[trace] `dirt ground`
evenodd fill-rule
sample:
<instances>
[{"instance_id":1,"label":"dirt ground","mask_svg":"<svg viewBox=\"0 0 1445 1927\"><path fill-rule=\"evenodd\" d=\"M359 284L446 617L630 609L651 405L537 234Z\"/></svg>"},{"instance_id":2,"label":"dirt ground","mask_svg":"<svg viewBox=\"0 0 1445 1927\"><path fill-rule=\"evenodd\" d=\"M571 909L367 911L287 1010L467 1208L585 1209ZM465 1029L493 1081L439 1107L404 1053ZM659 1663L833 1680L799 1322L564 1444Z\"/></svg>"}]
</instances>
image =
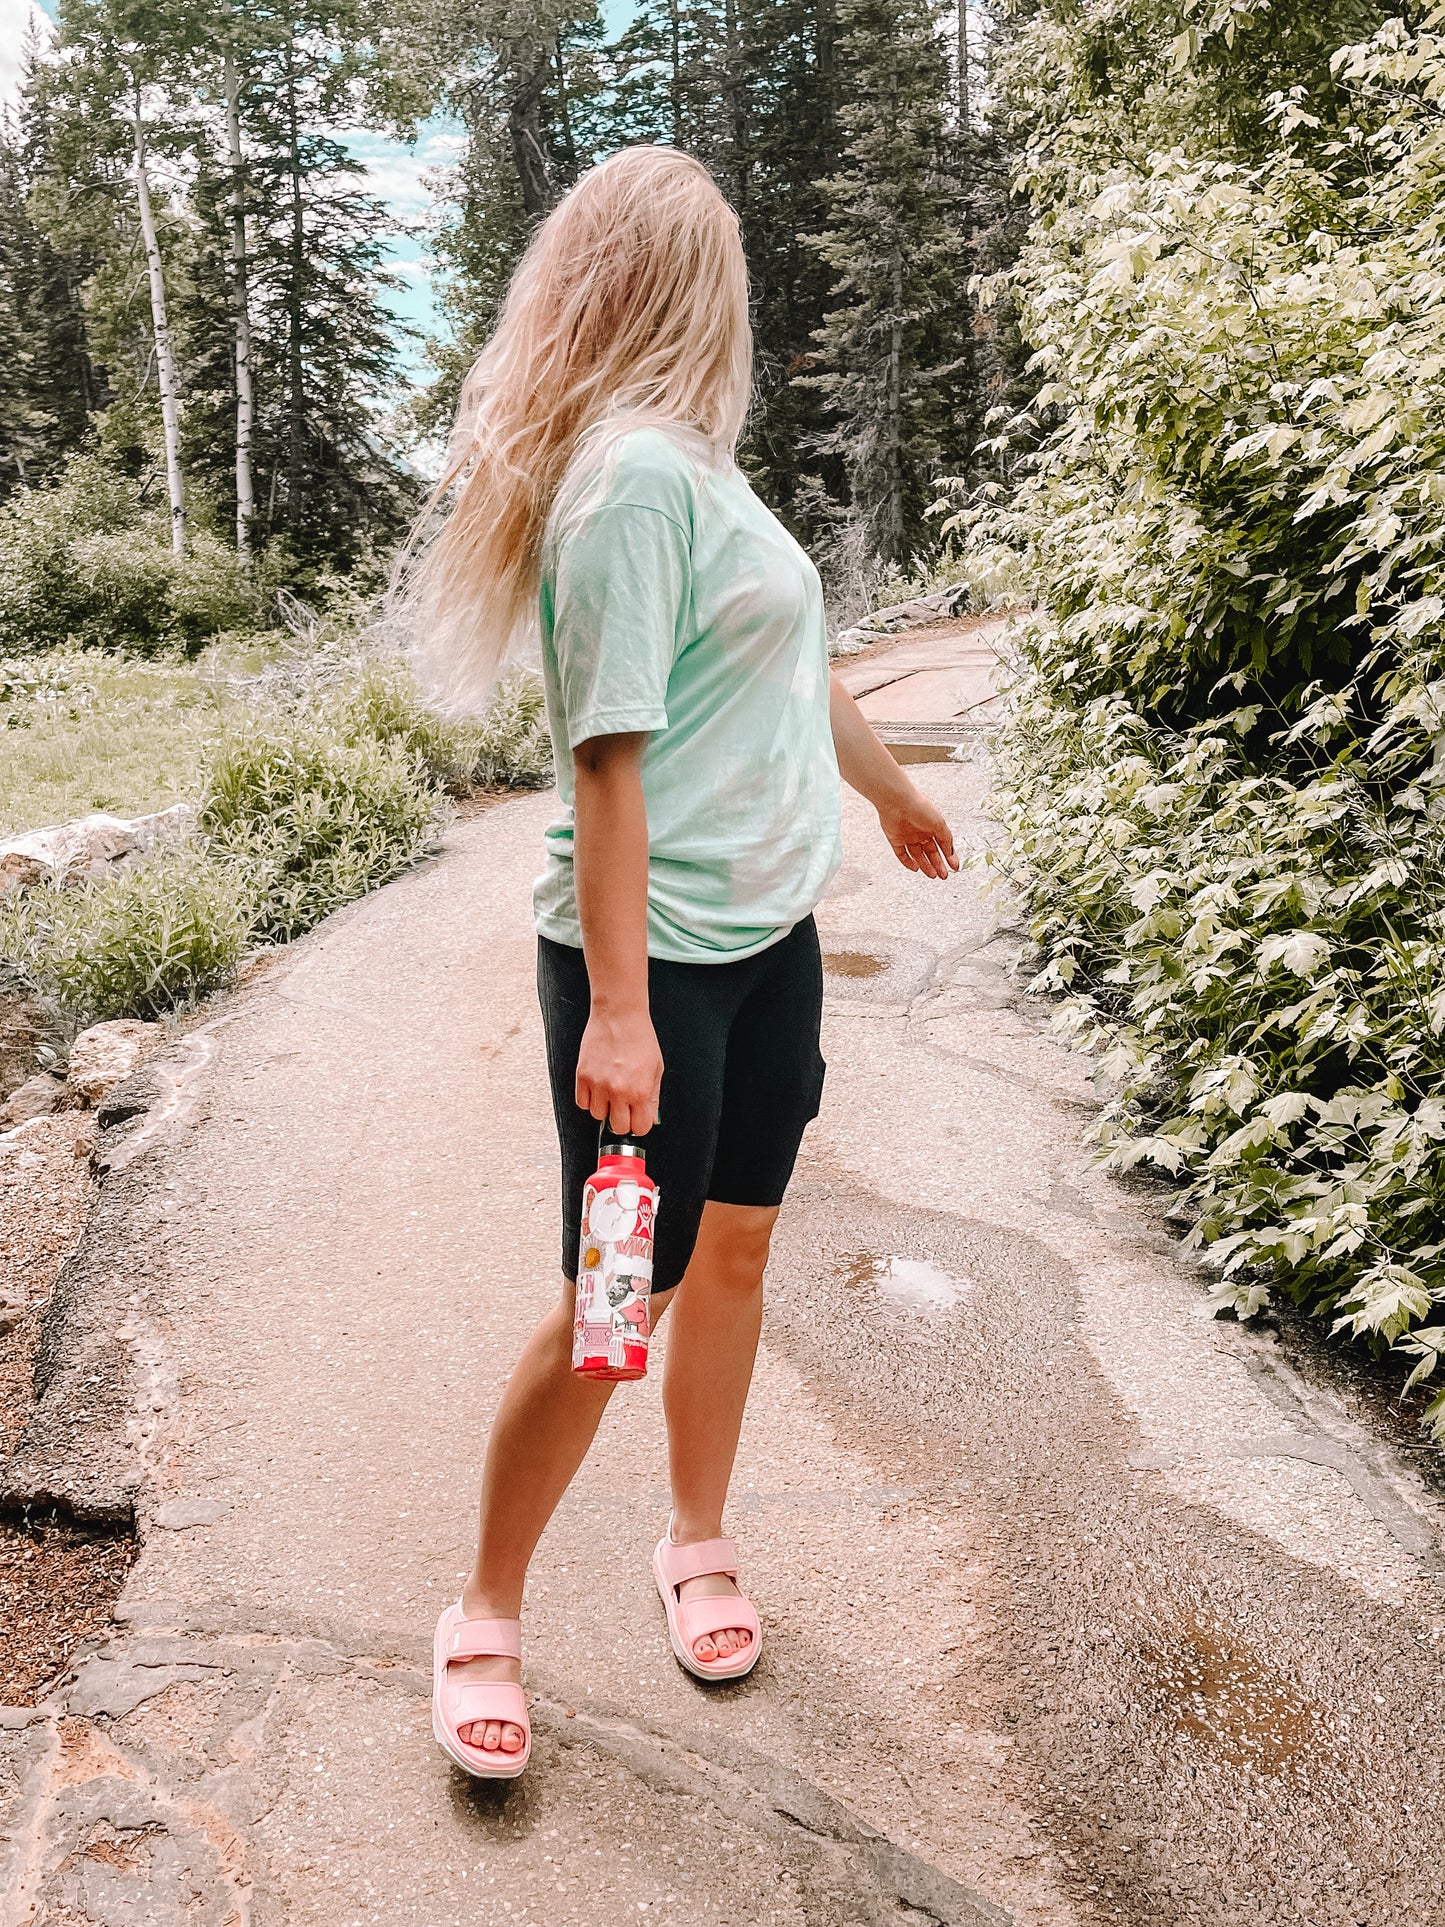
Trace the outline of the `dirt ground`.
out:
<instances>
[{"instance_id":1,"label":"dirt ground","mask_svg":"<svg viewBox=\"0 0 1445 1927\"><path fill-rule=\"evenodd\" d=\"M10 1451L32 1408L32 1373L42 1320L60 1268L79 1237L91 1207L94 1190L89 1164L94 1127L86 1114L72 1111L31 1122L18 1136L0 1144L0 1283L25 1303L24 1313L0 1337L0 1454ZM0 1704L31 1705L40 1690L63 1671L80 1644L105 1629L135 1552L131 1535L88 1532L54 1520L0 1520Z\"/></svg>"}]
</instances>

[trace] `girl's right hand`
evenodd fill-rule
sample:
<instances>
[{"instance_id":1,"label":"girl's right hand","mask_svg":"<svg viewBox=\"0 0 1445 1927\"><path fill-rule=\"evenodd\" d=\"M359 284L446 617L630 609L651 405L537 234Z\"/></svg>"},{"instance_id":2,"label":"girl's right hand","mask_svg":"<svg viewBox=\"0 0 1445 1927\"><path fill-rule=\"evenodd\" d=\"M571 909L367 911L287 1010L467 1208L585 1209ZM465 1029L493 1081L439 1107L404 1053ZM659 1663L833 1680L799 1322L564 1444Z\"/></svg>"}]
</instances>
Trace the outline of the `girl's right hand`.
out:
<instances>
[{"instance_id":1,"label":"girl's right hand","mask_svg":"<svg viewBox=\"0 0 1445 1927\"><path fill-rule=\"evenodd\" d=\"M663 1060L651 1021L646 1009L619 1015L592 1009L580 1046L576 1080L576 1103L598 1120L631 1137L644 1136L656 1124Z\"/></svg>"}]
</instances>

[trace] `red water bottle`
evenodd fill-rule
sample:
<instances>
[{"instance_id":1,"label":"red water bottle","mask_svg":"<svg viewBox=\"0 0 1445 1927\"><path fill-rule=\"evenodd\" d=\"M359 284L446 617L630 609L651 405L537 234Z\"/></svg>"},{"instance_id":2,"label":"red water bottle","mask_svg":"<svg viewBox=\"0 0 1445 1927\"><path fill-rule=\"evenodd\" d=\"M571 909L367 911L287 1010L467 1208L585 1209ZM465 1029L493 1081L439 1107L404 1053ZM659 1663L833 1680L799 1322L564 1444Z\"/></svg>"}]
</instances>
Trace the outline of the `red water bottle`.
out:
<instances>
[{"instance_id":1,"label":"red water bottle","mask_svg":"<svg viewBox=\"0 0 1445 1927\"><path fill-rule=\"evenodd\" d=\"M645 1167L645 1155L635 1143L614 1137L602 1140L598 1169L584 1186L572 1358L573 1371L583 1376L610 1381L639 1379L646 1373L655 1220L659 1194Z\"/></svg>"}]
</instances>

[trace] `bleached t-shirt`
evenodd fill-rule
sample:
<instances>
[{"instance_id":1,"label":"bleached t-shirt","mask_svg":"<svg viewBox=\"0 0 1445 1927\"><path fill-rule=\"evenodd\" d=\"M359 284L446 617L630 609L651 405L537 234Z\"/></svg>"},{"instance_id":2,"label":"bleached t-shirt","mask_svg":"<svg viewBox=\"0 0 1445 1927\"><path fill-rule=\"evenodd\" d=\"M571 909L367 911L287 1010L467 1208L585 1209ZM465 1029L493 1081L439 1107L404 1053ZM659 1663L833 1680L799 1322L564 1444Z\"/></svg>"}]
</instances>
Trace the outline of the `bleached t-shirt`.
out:
<instances>
[{"instance_id":1,"label":"bleached t-shirt","mask_svg":"<svg viewBox=\"0 0 1445 1927\"><path fill-rule=\"evenodd\" d=\"M839 777L829 722L828 656L821 588L816 567L733 466L704 467L664 432L641 428L621 438L592 474L565 483L544 540L539 599L548 716L565 813L546 832L547 863L533 890L536 928L554 941L581 946L573 872L573 748L592 737L625 732L651 732L641 769L649 832L648 950L654 958L718 963L752 955L787 934L817 903L839 862Z\"/></svg>"}]
</instances>

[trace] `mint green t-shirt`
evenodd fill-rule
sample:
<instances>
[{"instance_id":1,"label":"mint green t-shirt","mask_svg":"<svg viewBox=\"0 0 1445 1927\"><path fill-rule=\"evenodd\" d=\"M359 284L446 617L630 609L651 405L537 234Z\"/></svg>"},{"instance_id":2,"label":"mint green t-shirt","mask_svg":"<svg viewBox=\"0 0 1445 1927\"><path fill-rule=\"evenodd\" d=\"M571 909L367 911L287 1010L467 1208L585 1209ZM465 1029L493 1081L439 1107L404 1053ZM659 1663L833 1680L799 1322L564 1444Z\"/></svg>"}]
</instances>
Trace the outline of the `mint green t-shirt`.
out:
<instances>
[{"instance_id":1,"label":"mint green t-shirt","mask_svg":"<svg viewBox=\"0 0 1445 1927\"><path fill-rule=\"evenodd\" d=\"M641 428L625 435L590 471L565 483L544 540L540 592L541 637L548 716L564 813L546 832L547 866L533 889L536 928L554 941L581 946L573 872L573 748L592 737L625 732L652 732L641 766L649 834L648 950L654 958L718 963L746 957L776 941L813 910L839 862L839 778L829 722L828 656L821 588L815 566L733 466L705 467L662 431Z\"/></svg>"}]
</instances>

